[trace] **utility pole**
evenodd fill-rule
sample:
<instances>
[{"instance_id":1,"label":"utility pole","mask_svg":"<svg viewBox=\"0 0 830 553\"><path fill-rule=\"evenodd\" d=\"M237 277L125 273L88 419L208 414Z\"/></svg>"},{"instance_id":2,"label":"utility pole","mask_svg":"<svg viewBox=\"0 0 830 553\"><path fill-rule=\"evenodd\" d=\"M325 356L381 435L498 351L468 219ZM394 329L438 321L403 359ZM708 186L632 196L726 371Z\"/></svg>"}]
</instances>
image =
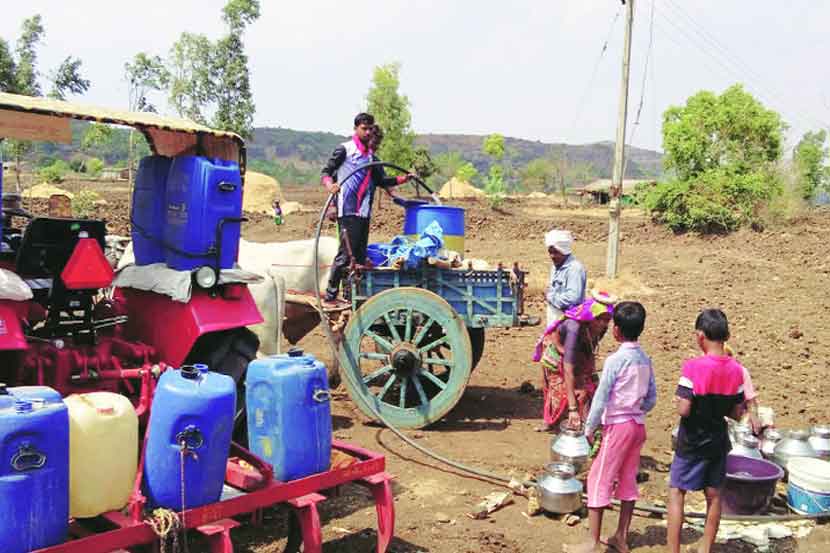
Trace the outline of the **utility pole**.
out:
<instances>
[{"instance_id":1,"label":"utility pole","mask_svg":"<svg viewBox=\"0 0 830 553\"><path fill-rule=\"evenodd\" d=\"M621 206L620 199L622 191L623 174L625 165L624 161L629 80L630 68L631 36L634 14L634 0L621 0L626 6L626 13L620 101L614 160L609 208L610 212L606 274L608 278L616 278L619 264L618 259L620 236L620 228Z\"/></svg>"}]
</instances>

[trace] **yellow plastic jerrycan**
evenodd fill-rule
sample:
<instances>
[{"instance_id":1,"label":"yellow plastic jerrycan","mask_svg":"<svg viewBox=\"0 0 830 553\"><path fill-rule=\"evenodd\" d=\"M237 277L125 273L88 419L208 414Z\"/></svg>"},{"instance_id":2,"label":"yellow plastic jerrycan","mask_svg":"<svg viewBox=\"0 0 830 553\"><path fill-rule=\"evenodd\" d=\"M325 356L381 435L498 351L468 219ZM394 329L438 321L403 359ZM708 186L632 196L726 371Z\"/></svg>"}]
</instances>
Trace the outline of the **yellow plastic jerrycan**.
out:
<instances>
[{"instance_id":1,"label":"yellow plastic jerrycan","mask_svg":"<svg viewBox=\"0 0 830 553\"><path fill-rule=\"evenodd\" d=\"M138 465L138 419L132 403L124 396L109 392L94 392L92 393L71 395L64 400L69 412L70 440L70 516L76 518L94 517L108 511L121 509L128 503L133 487Z\"/></svg>"}]
</instances>

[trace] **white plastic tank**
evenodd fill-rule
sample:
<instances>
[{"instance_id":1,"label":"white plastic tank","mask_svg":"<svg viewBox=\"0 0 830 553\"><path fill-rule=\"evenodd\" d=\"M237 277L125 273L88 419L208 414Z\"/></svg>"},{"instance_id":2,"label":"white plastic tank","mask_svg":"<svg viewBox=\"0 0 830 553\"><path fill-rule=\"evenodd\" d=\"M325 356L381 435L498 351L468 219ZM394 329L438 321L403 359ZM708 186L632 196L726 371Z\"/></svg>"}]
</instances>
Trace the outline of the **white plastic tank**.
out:
<instances>
[{"instance_id":1,"label":"white plastic tank","mask_svg":"<svg viewBox=\"0 0 830 553\"><path fill-rule=\"evenodd\" d=\"M94 392L92 393L71 395L64 400L69 412L70 463L70 516L77 518L93 517L109 511L122 509L128 502L133 489L138 463L138 420L134 407L126 397L112 392Z\"/></svg>"}]
</instances>

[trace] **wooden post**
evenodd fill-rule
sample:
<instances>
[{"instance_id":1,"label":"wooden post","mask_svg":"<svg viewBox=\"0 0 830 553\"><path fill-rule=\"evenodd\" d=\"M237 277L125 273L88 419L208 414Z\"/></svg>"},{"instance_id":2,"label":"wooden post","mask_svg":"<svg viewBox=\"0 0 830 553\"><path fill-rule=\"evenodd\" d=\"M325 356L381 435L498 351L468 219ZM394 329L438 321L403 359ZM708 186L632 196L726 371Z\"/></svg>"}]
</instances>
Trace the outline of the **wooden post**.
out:
<instances>
[{"instance_id":1,"label":"wooden post","mask_svg":"<svg viewBox=\"0 0 830 553\"><path fill-rule=\"evenodd\" d=\"M609 207L610 213L606 272L607 278L616 278L619 264L618 255L619 250L621 205L620 198L622 191L624 164L624 157L630 66L631 39L634 11L634 0L622 0L626 7L626 14L622 71L622 79L618 123L615 147L615 153Z\"/></svg>"}]
</instances>

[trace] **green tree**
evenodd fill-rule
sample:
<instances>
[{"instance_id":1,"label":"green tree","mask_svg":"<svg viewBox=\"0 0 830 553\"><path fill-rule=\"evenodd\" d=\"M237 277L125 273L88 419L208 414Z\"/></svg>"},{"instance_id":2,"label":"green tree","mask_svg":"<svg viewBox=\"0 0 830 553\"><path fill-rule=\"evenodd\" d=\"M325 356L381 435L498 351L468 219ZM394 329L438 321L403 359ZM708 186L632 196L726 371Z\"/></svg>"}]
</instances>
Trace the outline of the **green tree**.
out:
<instances>
[{"instance_id":1,"label":"green tree","mask_svg":"<svg viewBox=\"0 0 830 553\"><path fill-rule=\"evenodd\" d=\"M38 80L39 72L37 66L37 48L43 37L44 31L41 15L35 15L23 21L21 36L18 40L16 50L17 57L16 74L16 87L14 92L25 95L34 96L41 96L41 90Z\"/></svg>"},{"instance_id":2,"label":"green tree","mask_svg":"<svg viewBox=\"0 0 830 553\"><path fill-rule=\"evenodd\" d=\"M81 77L80 68L82 64L80 59L68 55L63 61L56 70L50 73L50 80L52 84L49 97L61 100L65 100L67 94L83 94L90 88L90 81Z\"/></svg>"},{"instance_id":3,"label":"green tree","mask_svg":"<svg viewBox=\"0 0 830 553\"><path fill-rule=\"evenodd\" d=\"M169 102L179 116L187 118L202 124L207 124L207 118L203 113L212 100L214 94L213 51L213 46L210 40L204 35L184 32L171 48L168 64L170 78L169 83Z\"/></svg>"},{"instance_id":4,"label":"green tree","mask_svg":"<svg viewBox=\"0 0 830 553\"><path fill-rule=\"evenodd\" d=\"M126 62L124 66L125 77L128 83L128 110L133 111L157 112L156 107L147 96L152 92L159 92L168 86L170 79L170 75L161 57L141 52L136 54L131 62ZM135 150L135 129L129 128L127 165L129 184L132 188Z\"/></svg>"},{"instance_id":5,"label":"green tree","mask_svg":"<svg viewBox=\"0 0 830 553\"><path fill-rule=\"evenodd\" d=\"M828 133L824 130L813 132L806 132L793 151L793 159L798 172L799 180L799 191L803 199L810 200L814 197L816 192L826 187L828 182L828 170L825 164L828 157L828 150L826 144Z\"/></svg>"},{"instance_id":6,"label":"green tree","mask_svg":"<svg viewBox=\"0 0 830 553\"><path fill-rule=\"evenodd\" d=\"M0 92L8 92L13 93L16 89L16 64L8 44L4 39L0 38Z\"/></svg>"},{"instance_id":7,"label":"green tree","mask_svg":"<svg viewBox=\"0 0 830 553\"><path fill-rule=\"evenodd\" d=\"M114 134L113 128L105 124L92 123L87 128L81 140L81 149L87 156L91 157L93 153L103 146L110 143L112 141ZM87 169L87 160L85 160L82 167L84 173Z\"/></svg>"},{"instance_id":8,"label":"green tree","mask_svg":"<svg viewBox=\"0 0 830 553\"><path fill-rule=\"evenodd\" d=\"M672 106L665 112L663 125L664 167L674 173L675 177L650 189L643 199L644 206L657 220L667 223L674 231L695 230L703 232L722 232L732 230L744 224L757 224L761 209L782 192L782 184L774 164L780 159L785 125L779 114L765 107L738 84L718 95L707 91L700 92L689 98L684 106Z\"/></svg>"},{"instance_id":9,"label":"green tree","mask_svg":"<svg viewBox=\"0 0 830 553\"><path fill-rule=\"evenodd\" d=\"M739 85L734 85L719 95L706 91L701 91L688 99L685 106L672 106L663 115L663 127L664 167L675 172L680 179L687 180L712 169L723 169L740 174L750 172L760 165L778 160L781 154L785 125L778 113L765 107Z\"/></svg>"},{"instance_id":10,"label":"green tree","mask_svg":"<svg viewBox=\"0 0 830 553\"><path fill-rule=\"evenodd\" d=\"M522 183L528 190L540 191L548 193L554 190L559 183L560 179L559 167L551 160L546 158L536 158L527 163L519 172Z\"/></svg>"},{"instance_id":11,"label":"green tree","mask_svg":"<svg viewBox=\"0 0 830 553\"><path fill-rule=\"evenodd\" d=\"M470 162L466 162L457 169L454 175L458 180L471 183L478 176L478 172L474 165Z\"/></svg>"},{"instance_id":12,"label":"green tree","mask_svg":"<svg viewBox=\"0 0 830 553\"><path fill-rule=\"evenodd\" d=\"M496 208L502 203L506 195L505 176L505 171L504 167L501 163L505 154L505 143L504 138L501 134L495 133L486 137L483 142L482 148L483 152L491 158L492 162L489 171L489 175L484 190L487 196L491 208Z\"/></svg>"},{"instance_id":13,"label":"green tree","mask_svg":"<svg viewBox=\"0 0 830 553\"><path fill-rule=\"evenodd\" d=\"M412 168L419 177L425 180L432 176L437 171L437 167L431 156L427 147L423 146L416 146L413 153Z\"/></svg>"},{"instance_id":14,"label":"green tree","mask_svg":"<svg viewBox=\"0 0 830 553\"><path fill-rule=\"evenodd\" d=\"M409 108L410 104L408 97L399 93L400 78L400 63L391 63L375 67L373 74L372 83L367 95L367 111L374 115L376 122L384 129L384 139L378 153L381 159L405 167L411 167L414 157L414 144L415 134L411 128L411 116Z\"/></svg>"}]
</instances>

